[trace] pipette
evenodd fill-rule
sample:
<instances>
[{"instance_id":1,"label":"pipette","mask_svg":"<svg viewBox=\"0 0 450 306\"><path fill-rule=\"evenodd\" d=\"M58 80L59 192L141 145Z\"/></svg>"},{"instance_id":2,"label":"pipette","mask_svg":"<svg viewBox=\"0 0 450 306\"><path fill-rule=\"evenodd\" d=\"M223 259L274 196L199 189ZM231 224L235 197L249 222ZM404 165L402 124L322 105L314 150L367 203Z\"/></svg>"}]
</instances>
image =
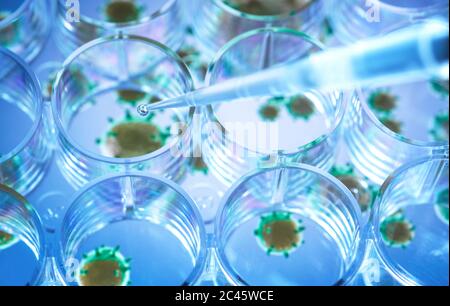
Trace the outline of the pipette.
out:
<instances>
[{"instance_id":1,"label":"pipette","mask_svg":"<svg viewBox=\"0 0 450 306\"><path fill-rule=\"evenodd\" d=\"M209 105L218 103L229 102L243 97L262 96L289 96L313 90L343 90L371 85L382 86L430 79L434 77L447 80L449 76L449 29L446 23L435 20L411 26L384 36L362 41L347 47L336 48L316 53L297 61L267 69L245 76L231 79L215 85L199 89L180 96L155 103L144 104L138 105L138 112L143 116L148 115L150 111L158 109Z\"/></svg>"}]
</instances>

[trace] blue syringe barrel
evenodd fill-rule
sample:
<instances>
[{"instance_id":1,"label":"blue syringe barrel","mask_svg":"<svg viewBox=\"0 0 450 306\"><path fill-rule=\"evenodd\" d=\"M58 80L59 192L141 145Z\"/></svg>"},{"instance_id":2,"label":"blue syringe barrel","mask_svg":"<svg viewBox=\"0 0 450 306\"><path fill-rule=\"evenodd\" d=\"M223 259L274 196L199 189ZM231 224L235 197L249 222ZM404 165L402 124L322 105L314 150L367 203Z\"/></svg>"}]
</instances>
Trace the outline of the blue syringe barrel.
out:
<instances>
[{"instance_id":1,"label":"blue syringe barrel","mask_svg":"<svg viewBox=\"0 0 450 306\"><path fill-rule=\"evenodd\" d=\"M330 49L324 52L315 54L304 60L293 64L289 70L299 72L290 74L290 79L294 79L293 83L304 84L312 89L348 89L370 85L383 86L407 82L411 82L428 79L434 77L444 79L449 78L448 25L439 21L434 21L408 27L385 36L371 39L343 48ZM300 73L302 71L310 71L306 74Z\"/></svg>"},{"instance_id":2,"label":"blue syringe barrel","mask_svg":"<svg viewBox=\"0 0 450 306\"><path fill-rule=\"evenodd\" d=\"M405 30L397 32L387 36L383 39L374 40L366 45L361 45L362 50L360 54L350 54L351 58L354 79L361 86L373 84L380 85L389 85L393 83L409 82L431 77L448 78L448 27L433 22L424 24L419 26L412 26Z\"/></svg>"},{"instance_id":3,"label":"blue syringe barrel","mask_svg":"<svg viewBox=\"0 0 450 306\"><path fill-rule=\"evenodd\" d=\"M406 28L381 37L371 39L347 47L331 49L311 55L305 59L258 72L254 74L228 81L213 87L201 90L201 95L194 94L191 98L198 103L198 98L202 99L203 104L213 100L227 100L249 96L264 96L291 95L310 90L339 90L371 85L381 86L427 79L434 77L448 79L449 54L448 49L448 25L442 22L432 21Z\"/></svg>"},{"instance_id":4,"label":"blue syringe barrel","mask_svg":"<svg viewBox=\"0 0 450 306\"><path fill-rule=\"evenodd\" d=\"M429 79L434 77L448 80L449 74L449 58L448 43L449 28L446 22L434 20L411 26L384 36L370 39L345 47L331 49L313 54L303 59L280 65L245 76L228 80L224 82L189 93L184 96L161 102L158 108L167 107L196 106L227 102L244 97L261 96L289 96L313 90L342 90L373 85L378 86L383 86Z\"/></svg>"}]
</instances>

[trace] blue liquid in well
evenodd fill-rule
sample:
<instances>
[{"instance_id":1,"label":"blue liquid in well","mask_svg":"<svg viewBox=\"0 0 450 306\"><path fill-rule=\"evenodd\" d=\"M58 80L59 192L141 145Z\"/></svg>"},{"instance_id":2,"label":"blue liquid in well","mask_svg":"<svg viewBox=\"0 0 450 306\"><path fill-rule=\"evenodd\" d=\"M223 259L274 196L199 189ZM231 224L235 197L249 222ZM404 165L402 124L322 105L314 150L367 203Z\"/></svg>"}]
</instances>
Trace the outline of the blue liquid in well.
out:
<instances>
[{"instance_id":1,"label":"blue liquid in well","mask_svg":"<svg viewBox=\"0 0 450 306\"><path fill-rule=\"evenodd\" d=\"M35 253L30 249L26 243L20 240L18 242L3 250L0 249L0 286L20 286L29 285L38 269L39 265L39 260Z\"/></svg>"},{"instance_id":2,"label":"blue liquid in well","mask_svg":"<svg viewBox=\"0 0 450 306\"><path fill-rule=\"evenodd\" d=\"M407 271L420 283L428 285L448 285L449 281L448 275L449 265L449 232L448 223L444 223L435 212L432 204L426 203L413 203L403 208L403 213L406 218L415 228L415 236L409 245L404 248L398 248L386 247L386 251L389 258L394 262Z\"/></svg>"},{"instance_id":3,"label":"blue liquid in well","mask_svg":"<svg viewBox=\"0 0 450 306\"><path fill-rule=\"evenodd\" d=\"M32 126L32 121L30 117L24 112L15 105L4 100L0 99L0 157L9 153L21 143L25 138L27 134L30 130Z\"/></svg>"},{"instance_id":4,"label":"blue liquid in well","mask_svg":"<svg viewBox=\"0 0 450 306\"><path fill-rule=\"evenodd\" d=\"M106 227L89 236L82 242L76 255L77 260L81 260L83 254L87 253L102 245L113 247L119 246L121 254L127 258L131 258L131 267L130 276L132 286L147 285L182 285L186 280L192 271L194 266L194 260L189 252L184 246L182 242L170 231L162 226L145 221L128 220L110 224Z\"/></svg>"},{"instance_id":5,"label":"blue liquid in well","mask_svg":"<svg viewBox=\"0 0 450 306\"><path fill-rule=\"evenodd\" d=\"M13 12L17 10L25 1L23 0L2 0L0 3L0 13L1 11L8 12Z\"/></svg>"},{"instance_id":6,"label":"blue liquid in well","mask_svg":"<svg viewBox=\"0 0 450 306\"><path fill-rule=\"evenodd\" d=\"M340 280L344 266L338 245L325 230L312 220L297 214L292 214L291 218L296 220L301 219L306 230L302 233L305 243L301 245L286 258L284 256L268 255L258 242L254 232L259 227L260 217L253 218L238 227L232 234L224 250L230 264L237 275L250 285L261 285L265 286L274 285L290 286L297 285L332 285Z\"/></svg>"}]
</instances>

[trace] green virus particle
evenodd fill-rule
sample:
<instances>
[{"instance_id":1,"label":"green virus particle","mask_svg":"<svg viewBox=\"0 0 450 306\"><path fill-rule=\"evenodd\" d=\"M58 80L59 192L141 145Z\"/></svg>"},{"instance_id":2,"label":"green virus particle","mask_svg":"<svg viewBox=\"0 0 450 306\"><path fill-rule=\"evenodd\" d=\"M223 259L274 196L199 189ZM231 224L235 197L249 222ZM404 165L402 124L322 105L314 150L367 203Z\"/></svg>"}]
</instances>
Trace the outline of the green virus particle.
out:
<instances>
[{"instance_id":1,"label":"green virus particle","mask_svg":"<svg viewBox=\"0 0 450 306\"><path fill-rule=\"evenodd\" d=\"M1 231L0 229L0 250L3 250L8 248L15 244L17 241L18 243L18 238L15 236L4 231Z\"/></svg>"},{"instance_id":2,"label":"green virus particle","mask_svg":"<svg viewBox=\"0 0 450 306\"><path fill-rule=\"evenodd\" d=\"M50 100L52 95L54 84L56 80L56 73L50 73L43 87L42 88L42 93L43 97L47 100Z\"/></svg>"},{"instance_id":3,"label":"green virus particle","mask_svg":"<svg viewBox=\"0 0 450 306\"><path fill-rule=\"evenodd\" d=\"M53 85L55 80L53 77L53 79L49 79L43 89L44 90L43 94L44 98L46 98L48 100L50 99L52 94L53 89Z\"/></svg>"},{"instance_id":4,"label":"green virus particle","mask_svg":"<svg viewBox=\"0 0 450 306\"><path fill-rule=\"evenodd\" d=\"M24 157L19 157L21 156L17 155L7 160L2 163L0 169L0 173L5 182L4 185L9 185L8 182L14 182L19 180L24 177L26 173L23 168L24 161ZM7 154L8 152L0 152L0 158ZM1 183L0 185L0 191L1 189Z\"/></svg>"},{"instance_id":5,"label":"green virus particle","mask_svg":"<svg viewBox=\"0 0 450 306\"><path fill-rule=\"evenodd\" d=\"M137 103L144 99L146 97L146 93L142 91L129 89L122 89L117 91L118 99L119 103L129 104L133 106L133 107L137 105Z\"/></svg>"},{"instance_id":6,"label":"green virus particle","mask_svg":"<svg viewBox=\"0 0 450 306\"><path fill-rule=\"evenodd\" d=\"M275 121L279 116L280 111L279 106L268 103L266 104L261 106L261 107L259 110L259 114L263 121Z\"/></svg>"},{"instance_id":7,"label":"green virus particle","mask_svg":"<svg viewBox=\"0 0 450 306\"><path fill-rule=\"evenodd\" d=\"M204 161L202 157L192 157L190 163L191 166L193 170L197 172L201 172L206 175L208 174L208 167Z\"/></svg>"},{"instance_id":8,"label":"green virus particle","mask_svg":"<svg viewBox=\"0 0 450 306\"><path fill-rule=\"evenodd\" d=\"M195 172L200 172L206 175L208 174L209 170L207 165L201 155L199 156L195 156L190 158L190 162L189 162L191 169ZM197 152L201 152L198 150L194 151Z\"/></svg>"},{"instance_id":9,"label":"green virus particle","mask_svg":"<svg viewBox=\"0 0 450 306\"><path fill-rule=\"evenodd\" d=\"M132 0L110 0L106 5L104 11L105 17L108 22L117 23L125 23L137 21L139 20L144 9L140 6L136 4L136 1Z\"/></svg>"},{"instance_id":10,"label":"green virus particle","mask_svg":"<svg viewBox=\"0 0 450 306\"><path fill-rule=\"evenodd\" d=\"M196 62L200 59L201 53L195 48L191 46L187 45L188 46L184 46L179 50L177 52L178 56L188 65L190 65Z\"/></svg>"},{"instance_id":11,"label":"green virus particle","mask_svg":"<svg viewBox=\"0 0 450 306\"><path fill-rule=\"evenodd\" d=\"M18 28L16 23L12 24L0 29L0 44L6 46L8 46L14 44L18 36ZM4 11L0 11L0 22L6 19L10 14L9 12Z\"/></svg>"},{"instance_id":12,"label":"green virus particle","mask_svg":"<svg viewBox=\"0 0 450 306\"><path fill-rule=\"evenodd\" d=\"M84 96L89 94L97 85L94 81L90 81L84 73L81 67L77 66L73 66L66 72L63 78L68 87L75 92L80 95ZM51 99L51 96L54 88L57 75L57 71L56 70L49 73L46 82L42 87L42 93L43 97L47 100Z\"/></svg>"},{"instance_id":13,"label":"green virus particle","mask_svg":"<svg viewBox=\"0 0 450 306\"><path fill-rule=\"evenodd\" d=\"M148 116L144 119L133 117L128 110L123 121L116 123L111 118L110 121L113 125L104 139L97 139L97 144L102 146L102 152L108 156L119 158L129 158L141 156L152 153L163 147L170 136L170 127L168 127L163 131L155 124L151 122L155 114L153 113Z\"/></svg>"},{"instance_id":14,"label":"green virus particle","mask_svg":"<svg viewBox=\"0 0 450 306\"><path fill-rule=\"evenodd\" d=\"M315 112L316 111L314 103L308 98L306 96L300 95L301 96L296 96L289 99L289 101L286 106L287 106L288 111L291 116L296 119L301 119L308 120Z\"/></svg>"},{"instance_id":15,"label":"green virus particle","mask_svg":"<svg viewBox=\"0 0 450 306\"><path fill-rule=\"evenodd\" d=\"M334 30L331 23L330 18L328 18L328 17L324 19L322 26L322 34L324 38L328 38L334 35Z\"/></svg>"},{"instance_id":16,"label":"green virus particle","mask_svg":"<svg viewBox=\"0 0 450 306\"><path fill-rule=\"evenodd\" d=\"M125 258L119 251L119 247L111 248L112 247L101 246L83 256L77 277L78 284L82 286L125 286L130 285L130 259Z\"/></svg>"},{"instance_id":17,"label":"green virus particle","mask_svg":"<svg viewBox=\"0 0 450 306\"><path fill-rule=\"evenodd\" d=\"M291 218L291 214L287 212L274 212L270 214L262 216L260 222L258 229L256 229L254 233L257 237L259 244L268 255L284 255L286 258L301 245L304 243L303 237L304 227L301 220L297 221Z\"/></svg>"},{"instance_id":18,"label":"green virus particle","mask_svg":"<svg viewBox=\"0 0 450 306\"><path fill-rule=\"evenodd\" d=\"M449 96L449 80L444 80L434 79L430 81L431 90L432 89L439 97L444 98L448 98Z\"/></svg>"},{"instance_id":19,"label":"green virus particle","mask_svg":"<svg viewBox=\"0 0 450 306\"><path fill-rule=\"evenodd\" d=\"M402 130L402 123L398 121L391 118L383 118L379 120L383 125L393 132L397 134L401 134Z\"/></svg>"},{"instance_id":20,"label":"green virus particle","mask_svg":"<svg viewBox=\"0 0 450 306\"><path fill-rule=\"evenodd\" d=\"M448 141L449 139L449 116L448 112L446 113L439 114L435 117L434 121L433 126L430 132L430 133L432 137L435 141Z\"/></svg>"},{"instance_id":21,"label":"green virus particle","mask_svg":"<svg viewBox=\"0 0 450 306\"><path fill-rule=\"evenodd\" d=\"M369 104L370 107L376 112L380 114L386 115L390 115L396 108L397 106L397 102L398 98L387 91L379 90L377 90L370 95L368 100Z\"/></svg>"},{"instance_id":22,"label":"green virus particle","mask_svg":"<svg viewBox=\"0 0 450 306\"><path fill-rule=\"evenodd\" d=\"M348 164L344 166L335 166L331 169L330 173L344 184L350 191L353 195L357 201L362 212L366 212L372 207L376 194L376 188L369 184L368 180L359 176L355 173L354 168Z\"/></svg>"},{"instance_id":23,"label":"green virus particle","mask_svg":"<svg viewBox=\"0 0 450 306\"><path fill-rule=\"evenodd\" d=\"M319 39L322 43L326 43L328 40L332 38L334 34L334 30L332 26L332 24L329 18L328 17L324 19L321 25Z\"/></svg>"},{"instance_id":24,"label":"green virus particle","mask_svg":"<svg viewBox=\"0 0 450 306\"><path fill-rule=\"evenodd\" d=\"M312 0L280 0L276 1L270 0L224 0L224 3L242 12L249 14L263 16L268 16L284 14L290 13L299 10Z\"/></svg>"},{"instance_id":25,"label":"green virus particle","mask_svg":"<svg viewBox=\"0 0 450 306\"><path fill-rule=\"evenodd\" d=\"M195 48L191 46L187 45L181 48L177 53L178 55L189 68L197 73L200 79L204 79L206 75L208 69L208 65L207 65L205 60L203 60L201 52L200 52Z\"/></svg>"},{"instance_id":26,"label":"green virus particle","mask_svg":"<svg viewBox=\"0 0 450 306\"><path fill-rule=\"evenodd\" d=\"M437 199L435 205L435 210L438 216L441 220L447 224L449 224L449 190L447 187L446 189L442 191L438 194Z\"/></svg>"},{"instance_id":27,"label":"green virus particle","mask_svg":"<svg viewBox=\"0 0 450 306\"><path fill-rule=\"evenodd\" d=\"M81 67L73 66L75 67L71 67L68 73L67 78L69 80L71 89L75 92L80 95L88 95L90 91L91 91L98 85L94 82L90 81L84 73ZM51 82L48 89L50 93L52 92L56 75L54 77L50 76L49 81Z\"/></svg>"},{"instance_id":28,"label":"green virus particle","mask_svg":"<svg viewBox=\"0 0 450 306\"><path fill-rule=\"evenodd\" d=\"M154 103L161 101L161 100L160 98L156 96L153 96L149 99L149 103L153 104Z\"/></svg>"},{"instance_id":29,"label":"green virus particle","mask_svg":"<svg viewBox=\"0 0 450 306\"><path fill-rule=\"evenodd\" d=\"M415 227L407 220L403 214L397 213L383 220L380 226L380 230L382 238L386 245L396 248L406 248L411 242L415 236Z\"/></svg>"}]
</instances>

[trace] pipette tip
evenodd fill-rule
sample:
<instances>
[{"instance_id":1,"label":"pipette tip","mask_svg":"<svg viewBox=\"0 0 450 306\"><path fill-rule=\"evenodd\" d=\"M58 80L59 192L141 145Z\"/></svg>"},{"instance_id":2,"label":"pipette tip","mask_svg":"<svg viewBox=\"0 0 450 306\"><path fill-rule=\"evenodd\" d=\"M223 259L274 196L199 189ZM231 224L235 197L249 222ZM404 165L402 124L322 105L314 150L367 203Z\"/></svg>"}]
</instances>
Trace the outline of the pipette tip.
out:
<instances>
[{"instance_id":1,"label":"pipette tip","mask_svg":"<svg viewBox=\"0 0 450 306\"><path fill-rule=\"evenodd\" d=\"M145 104L140 104L139 106L138 104L137 110L139 114L140 115L144 117L148 115L150 111L147 105Z\"/></svg>"},{"instance_id":2,"label":"pipette tip","mask_svg":"<svg viewBox=\"0 0 450 306\"><path fill-rule=\"evenodd\" d=\"M183 96L179 96L181 97L170 98L162 101L151 103L146 103L138 105L137 110L138 113L142 116L147 116L153 111L161 109L172 108L186 107L187 106L186 101Z\"/></svg>"}]
</instances>

